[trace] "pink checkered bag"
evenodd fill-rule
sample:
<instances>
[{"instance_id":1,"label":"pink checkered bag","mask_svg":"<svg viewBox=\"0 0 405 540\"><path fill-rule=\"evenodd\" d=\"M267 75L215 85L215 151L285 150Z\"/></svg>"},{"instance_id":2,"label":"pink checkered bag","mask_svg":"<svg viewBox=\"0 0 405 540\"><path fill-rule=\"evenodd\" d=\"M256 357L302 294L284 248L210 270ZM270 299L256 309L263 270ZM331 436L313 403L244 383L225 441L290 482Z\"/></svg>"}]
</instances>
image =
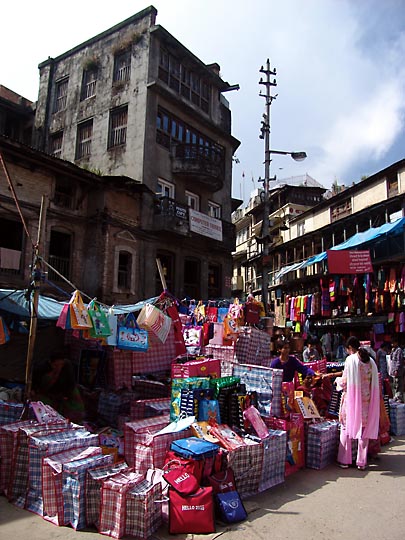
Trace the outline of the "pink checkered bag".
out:
<instances>
[{"instance_id":1,"label":"pink checkered bag","mask_svg":"<svg viewBox=\"0 0 405 540\"><path fill-rule=\"evenodd\" d=\"M12 464L17 448L17 440L19 428L33 426L34 422L30 420L26 420L0 426L0 457L1 455L0 464L0 493L7 495L7 489L9 484Z\"/></svg>"},{"instance_id":2,"label":"pink checkered bag","mask_svg":"<svg viewBox=\"0 0 405 540\"><path fill-rule=\"evenodd\" d=\"M66 463L84 459L95 456L102 456L101 448L95 446L84 449L80 448L59 453L42 459L42 485L43 515L44 519L53 523L59 526L67 525L68 521L65 518L65 504L63 492L63 470Z\"/></svg>"},{"instance_id":3,"label":"pink checkered bag","mask_svg":"<svg viewBox=\"0 0 405 540\"><path fill-rule=\"evenodd\" d=\"M167 397L168 398L143 399L139 400L135 400L131 402L130 412L130 416L131 420L135 420L165 415L170 413L170 404L171 398Z\"/></svg>"},{"instance_id":4,"label":"pink checkered bag","mask_svg":"<svg viewBox=\"0 0 405 540\"><path fill-rule=\"evenodd\" d=\"M116 538L122 538L126 533L126 519L127 521L126 507L127 493L137 485L143 481L143 475L132 471L124 471L104 481L101 488L101 497L100 516L98 529L99 533Z\"/></svg>"},{"instance_id":5,"label":"pink checkered bag","mask_svg":"<svg viewBox=\"0 0 405 540\"><path fill-rule=\"evenodd\" d=\"M141 374L154 373L170 369L171 363L176 356L176 349L174 327L171 325L166 341L162 343L150 333L150 345L147 351L143 352L133 352L132 357L132 374Z\"/></svg>"},{"instance_id":6,"label":"pink checkered bag","mask_svg":"<svg viewBox=\"0 0 405 540\"><path fill-rule=\"evenodd\" d=\"M125 532L126 536L131 536L141 540L147 540L162 524L162 490L160 482L154 485L146 480L144 480L127 493L126 504L126 521Z\"/></svg>"},{"instance_id":7,"label":"pink checkered bag","mask_svg":"<svg viewBox=\"0 0 405 540\"><path fill-rule=\"evenodd\" d=\"M86 524L88 527L92 526L99 527L100 510L101 500L101 488L104 481L122 472L132 472L124 461L123 461L110 465L111 464L96 467L88 470L86 474L85 488L86 518Z\"/></svg>"},{"instance_id":8,"label":"pink checkered bag","mask_svg":"<svg viewBox=\"0 0 405 540\"><path fill-rule=\"evenodd\" d=\"M263 444L246 439L246 445L242 446L230 451L227 456L228 464L233 470L236 482L236 486L241 498L246 498L254 494L257 494L262 473L263 453Z\"/></svg>"},{"instance_id":9,"label":"pink checkered bag","mask_svg":"<svg viewBox=\"0 0 405 540\"><path fill-rule=\"evenodd\" d=\"M132 440L133 447L129 449L129 453L127 455L127 447L125 447L125 457L128 463L141 473L146 474L148 469L158 468L162 468L165 462L166 453L170 448L171 443L176 440L186 438L192 435L191 429L170 433L159 434L159 431L168 426L168 422L162 422L157 424L141 427L137 427L133 429ZM164 417L156 417L157 420Z\"/></svg>"},{"instance_id":10,"label":"pink checkered bag","mask_svg":"<svg viewBox=\"0 0 405 540\"><path fill-rule=\"evenodd\" d=\"M124 426L124 456L126 461L130 467L134 467L135 461L135 435L137 431L141 428L146 427L151 427L152 430L154 426L168 425L170 422L170 415L162 415L164 416L154 417L127 422Z\"/></svg>"},{"instance_id":11,"label":"pink checkered bag","mask_svg":"<svg viewBox=\"0 0 405 540\"><path fill-rule=\"evenodd\" d=\"M107 362L108 385L112 390L131 389L131 378L133 373L132 368L132 359L133 351L126 351L115 348L108 348L106 358Z\"/></svg>"}]
</instances>

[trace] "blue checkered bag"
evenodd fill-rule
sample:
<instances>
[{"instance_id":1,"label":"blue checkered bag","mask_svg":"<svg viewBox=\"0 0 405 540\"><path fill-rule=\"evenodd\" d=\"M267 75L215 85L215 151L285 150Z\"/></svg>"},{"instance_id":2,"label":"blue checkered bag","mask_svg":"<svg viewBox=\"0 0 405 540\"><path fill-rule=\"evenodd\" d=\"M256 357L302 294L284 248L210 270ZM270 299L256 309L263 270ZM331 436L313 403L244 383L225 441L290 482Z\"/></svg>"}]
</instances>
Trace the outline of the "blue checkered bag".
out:
<instances>
[{"instance_id":1,"label":"blue checkered bag","mask_svg":"<svg viewBox=\"0 0 405 540\"><path fill-rule=\"evenodd\" d=\"M73 529L77 530L82 529L86 526L86 513L85 484L86 474L89 469L105 465L112 465L114 456L101 454L79 460L66 463L63 468L63 485L62 489L64 508L64 515L65 525L71 525Z\"/></svg>"},{"instance_id":2,"label":"blue checkered bag","mask_svg":"<svg viewBox=\"0 0 405 540\"><path fill-rule=\"evenodd\" d=\"M262 366L247 364L235 364L233 366L233 376L240 378L241 383L245 384L247 393L255 392L257 395L257 407L261 415L267 417L274 416L278 417L281 416L281 401L283 373L282 369L275 369Z\"/></svg>"},{"instance_id":3,"label":"blue checkered bag","mask_svg":"<svg viewBox=\"0 0 405 540\"><path fill-rule=\"evenodd\" d=\"M405 435L405 404L396 402L391 399L389 403L390 407L390 415L391 429L391 433L397 436Z\"/></svg>"},{"instance_id":4,"label":"blue checkered bag","mask_svg":"<svg viewBox=\"0 0 405 540\"><path fill-rule=\"evenodd\" d=\"M51 455L42 459L42 486L43 508L43 515L44 519L51 522L56 525L60 526L65 525L64 504L64 500L62 492L64 465L73 461L77 462L88 458L102 456L102 449L98 446L93 446L86 448L77 448Z\"/></svg>"},{"instance_id":5,"label":"blue checkered bag","mask_svg":"<svg viewBox=\"0 0 405 540\"><path fill-rule=\"evenodd\" d=\"M263 457L262 472L258 490L261 492L266 490L274 486L284 482L285 476L285 467L287 443L287 431L283 430L273 430L269 429L269 436L260 442L263 446Z\"/></svg>"},{"instance_id":6,"label":"blue checkered bag","mask_svg":"<svg viewBox=\"0 0 405 540\"><path fill-rule=\"evenodd\" d=\"M336 421L326 421L318 423L309 424L307 428L305 445L306 455L306 468L321 469L336 461L339 438L339 423Z\"/></svg>"},{"instance_id":7,"label":"blue checkered bag","mask_svg":"<svg viewBox=\"0 0 405 540\"><path fill-rule=\"evenodd\" d=\"M99 439L97 434L92 434L84 429L66 429L65 431L39 436L35 434L29 438L29 457L28 461L29 465L28 484L28 488L25 507L29 510L42 516L43 512L42 485L42 461L43 457L76 448L83 448L99 445Z\"/></svg>"},{"instance_id":8,"label":"blue checkered bag","mask_svg":"<svg viewBox=\"0 0 405 540\"><path fill-rule=\"evenodd\" d=\"M19 420L22 414L24 406L22 403L7 402L0 399L0 425L4 425L16 422Z\"/></svg>"}]
</instances>

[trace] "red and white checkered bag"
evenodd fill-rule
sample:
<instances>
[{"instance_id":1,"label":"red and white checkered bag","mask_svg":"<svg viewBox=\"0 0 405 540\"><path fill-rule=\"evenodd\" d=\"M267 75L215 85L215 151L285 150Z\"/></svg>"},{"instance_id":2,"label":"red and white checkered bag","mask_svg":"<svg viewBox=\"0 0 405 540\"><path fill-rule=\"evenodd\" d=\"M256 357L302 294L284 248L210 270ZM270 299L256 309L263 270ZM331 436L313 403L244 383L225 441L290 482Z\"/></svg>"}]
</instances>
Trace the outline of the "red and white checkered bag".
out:
<instances>
[{"instance_id":1,"label":"red and white checkered bag","mask_svg":"<svg viewBox=\"0 0 405 540\"><path fill-rule=\"evenodd\" d=\"M17 436L17 442L10 473L10 478L7 490L7 494L8 500L18 507L24 508L26 500L26 496L28 487L29 467L29 449L28 445L30 436L34 434L41 435L49 433L61 432L67 428L58 425L34 424L35 425L24 427L20 427Z\"/></svg>"},{"instance_id":2,"label":"red and white checkered bag","mask_svg":"<svg viewBox=\"0 0 405 540\"><path fill-rule=\"evenodd\" d=\"M88 470L86 474L85 489L86 517L86 524L88 527L92 526L99 527L100 510L101 502L101 488L104 481L124 471L131 472L127 464L123 461L121 461L111 465L111 464L100 466Z\"/></svg>"},{"instance_id":3,"label":"red and white checkered bag","mask_svg":"<svg viewBox=\"0 0 405 540\"><path fill-rule=\"evenodd\" d=\"M64 465L69 462L95 456L102 456L101 448L97 446L93 446L85 449L78 448L63 452L47 457L42 460L42 487L43 509L43 518L59 526L67 525L68 523L64 514L65 506L63 492L63 477L62 479Z\"/></svg>"},{"instance_id":4,"label":"red and white checkered bag","mask_svg":"<svg viewBox=\"0 0 405 540\"><path fill-rule=\"evenodd\" d=\"M132 536L143 540L147 540L162 524L162 490L160 482L154 485L146 480L144 480L127 493L126 506L126 521L125 532L126 536Z\"/></svg>"},{"instance_id":5,"label":"red and white checkered bag","mask_svg":"<svg viewBox=\"0 0 405 540\"><path fill-rule=\"evenodd\" d=\"M1 426L0 427L0 493L7 495L7 491L10 479L12 463L16 452L18 432L20 427L24 427L33 426L34 422L31 420L25 420Z\"/></svg>"},{"instance_id":6,"label":"red and white checkered bag","mask_svg":"<svg viewBox=\"0 0 405 540\"><path fill-rule=\"evenodd\" d=\"M166 415L170 413L170 407L171 397L161 398L147 399L135 400L131 402L130 415L131 421L141 419L159 416Z\"/></svg>"},{"instance_id":7,"label":"red and white checkered bag","mask_svg":"<svg viewBox=\"0 0 405 540\"><path fill-rule=\"evenodd\" d=\"M137 472L129 471L124 471L104 481L101 488L101 495L100 516L98 529L99 533L116 538L122 538L126 533L126 505L127 493L131 490L138 484L143 481L143 476Z\"/></svg>"},{"instance_id":8,"label":"red and white checkered bag","mask_svg":"<svg viewBox=\"0 0 405 540\"><path fill-rule=\"evenodd\" d=\"M132 368L132 351L127 351L116 348L108 348L106 357L107 363L108 385L111 390L131 389L131 378L133 373Z\"/></svg>"},{"instance_id":9,"label":"red and white checkered bag","mask_svg":"<svg viewBox=\"0 0 405 540\"><path fill-rule=\"evenodd\" d=\"M150 469L157 468L162 468L165 462L166 453L170 448L171 443L175 440L186 438L192 435L191 429L172 433L158 434L158 432L168 425L171 421L162 421L159 423L152 424L145 426L134 426L133 423L126 424L124 433L125 447L125 460L136 470L144 474ZM131 431L131 441L127 447L127 434ZM155 421L166 417L155 417Z\"/></svg>"},{"instance_id":10,"label":"red and white checkered bag","mask_svg":"<svg viewBox=\"0 0 405 540\"><path fill-rule=\"evenodd\" d=\"M228 467L232 468L234 473L237 490L241 498L245 498L258 493L259 486L262 474L263 454L263 444L246 439L246 445L242 446L230 451L227 456L228 462Z\"/></svg>"},{"instance_id":11,"label":"red and white checkered bag","mask_svg":"<svg viewBox=\"0 0 405 540\"><path fill-rule=\"evenodd\" d=\"M26 498L25 507L29 510L42 516L43 515L42 486L42 458L64 451L70 450L76 448L86 448L92 446L98 446L98 435L89 433L86 429L67 429L64 431L42 435L35 434L29 437L29 464L28 487Z\"/></svg>"},{"instance_id":12,"label":"red and white checkered bag","mask_svg":"<svg viewBox=\"0 0 405 540\"><path fill-rule=\"evenodd\" d=\"M162 343L149 332L149 342L150 344L148 350L143 352L132 352L132 373L137 374L154 373L170 369L171 363L176 356L175 334L173 325L171 325L166 341Z\"/></svg>"},{"instance_id":13,"label":"red and white checkered bag","mask_svg":"<svg viewBox=\"0 0 405 540\"><path fill-rule=\"evenodd\" d=\"M124 455L126 461L130 467L134 467L135 459L135 433L141 428L150 426L152 428L157 425L160 426L162 423L166 425L170 423L170 415L163 415L165 416L154 417L143 419L127 422L124 426Z\"/></svg>"}]
</instances>

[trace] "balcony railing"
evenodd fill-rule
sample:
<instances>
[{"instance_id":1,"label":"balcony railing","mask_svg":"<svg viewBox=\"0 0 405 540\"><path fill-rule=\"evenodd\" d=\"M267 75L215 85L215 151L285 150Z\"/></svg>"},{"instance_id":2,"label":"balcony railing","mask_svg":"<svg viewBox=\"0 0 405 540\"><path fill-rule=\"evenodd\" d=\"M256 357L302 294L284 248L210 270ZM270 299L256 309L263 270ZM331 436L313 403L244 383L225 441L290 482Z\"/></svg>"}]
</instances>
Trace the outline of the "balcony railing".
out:
<instances>
[{"instance_id":1,"label":"balcony railing","mask_svg":"<svg viewBox=\"0 0 405 540\"><path fill-rule=\"evenodd\" d=\"M70 259L68 258L60 257L52 255L49 255L49 264L63 276L68 279L70 279ZM48 271L48 279L52 281L63 281L63 278L61 277L55 272L49 268Z\"/></svg>"},{"instance_id":2,"label":"balcony railing","mask_svg":"<svg viewBox=\"0 0 405 540\"><path fill-rule=\"evenodd\" d=\"M224 154L223 149L213 146L184 143L179 143L172 146L172 170L174 174L188 176L194 181L201 183L207 188L213 191L217 191L223 187L224 181Z\"/></svg>"}]
</instances>

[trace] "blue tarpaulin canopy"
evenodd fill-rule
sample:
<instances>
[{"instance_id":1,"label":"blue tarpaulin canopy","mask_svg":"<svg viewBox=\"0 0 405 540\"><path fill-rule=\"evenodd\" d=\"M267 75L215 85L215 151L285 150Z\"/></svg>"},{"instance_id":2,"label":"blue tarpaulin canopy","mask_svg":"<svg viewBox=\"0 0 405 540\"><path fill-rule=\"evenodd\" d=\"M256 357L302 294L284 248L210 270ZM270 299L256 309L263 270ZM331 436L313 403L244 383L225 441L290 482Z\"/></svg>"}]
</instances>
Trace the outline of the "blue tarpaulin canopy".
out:
<instances>
[{"instance_id":1,"label":"blue tarpaulin canopy","mask_svg":"<svg viewBox=\"0 0 405 540\"><path fill-rule=\"evenodd\" d=\"M0 310L22 317L30 317L32 308L32 299L27 290L0 289ZM38 318L46 320L57 320L66 301L58 301L52 298L41 295L39 295L38 312ZM112 307L115 314L128 313L138 311L147 303L154 303L158 297L154 297L134 304L126 305L116 305Z\"/></svg>"},{"instance_id":2,"label":"blue tarpaulin canopy","mask_svg":"<svg viewBox=\"0 0 405 540\"><path fill-rule=\"evenodd\" d=\"M405 218L400 218L391 223L387 223L379 227L371 228L366 231L357 233L344 242L335 246L330 248L332 250L343 250L361 246L386 235L392 235L401 233L405 224ZM283 267L275 274L275 280L277 280L281 277L289 272L321 262L327 258L327 253L325 250L324 252L317 254L302 262Z\"/></svg>"}]
</instances>

